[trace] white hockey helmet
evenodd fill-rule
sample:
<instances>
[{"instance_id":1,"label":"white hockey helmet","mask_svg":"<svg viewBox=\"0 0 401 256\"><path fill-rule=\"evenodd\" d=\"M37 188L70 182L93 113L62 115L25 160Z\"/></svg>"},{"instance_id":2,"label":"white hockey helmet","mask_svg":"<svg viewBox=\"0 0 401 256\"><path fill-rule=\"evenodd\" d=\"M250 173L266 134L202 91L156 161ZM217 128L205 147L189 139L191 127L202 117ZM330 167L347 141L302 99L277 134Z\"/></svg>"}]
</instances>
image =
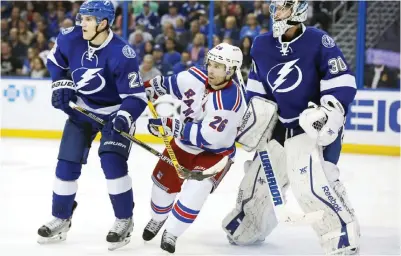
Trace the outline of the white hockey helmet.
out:
<instances>
[{"instance_id":1,"label":"white hockey helmet","mask_svg":"<svg viewBox=\"0 0 401 256\"><path fill-rule=\"evenodd\" d=\"M270 6L270 12L273 18L273 36L277 38L284 34L288 29L294 26L307 20L307 13L308 5L307 1L295 0L272 0ZM276 12L285 9L290 9L291 12L289 17L279 20L275 20Z\"/></svg>"},{"instance_id":2,"label":"white hockey helmet","mask_svg":"<svg viewBox=\"0 0 401 256\"><path fill-rule=\"evenodd\" d=\"M214 61L218 63L224 64L226 68L226 73L229 74L230 68L234 68L235 67L237 71L241 68L243 60L243 56L242 52L239 47L234 46L227 43L220 43L209 51L205 60L206 64L209 60Z\"/></svg>"}]
</instances>

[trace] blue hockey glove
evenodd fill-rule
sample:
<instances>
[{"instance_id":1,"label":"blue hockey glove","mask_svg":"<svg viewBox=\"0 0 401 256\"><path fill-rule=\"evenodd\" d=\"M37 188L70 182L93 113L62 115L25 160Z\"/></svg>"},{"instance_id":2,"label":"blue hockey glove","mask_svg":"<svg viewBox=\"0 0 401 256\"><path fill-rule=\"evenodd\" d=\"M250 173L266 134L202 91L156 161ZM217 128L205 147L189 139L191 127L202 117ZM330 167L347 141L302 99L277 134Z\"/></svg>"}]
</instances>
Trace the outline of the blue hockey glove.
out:
<instances>
[{"instance_id":1,"label":"blue hockey glove","mask_svg":"<svg viewBox=\"0 0 401 256\"><path fill-rule=\"evenodd\" d=\"M73 115L73 111L69 106L69 102L71 101L76 102L77 99L75 85L73 81L65 79L66 80L59 80L52 83L52 104L54 108L59 109L63 111L67 114L69 115Z\"/></svg>"}]
</instances>

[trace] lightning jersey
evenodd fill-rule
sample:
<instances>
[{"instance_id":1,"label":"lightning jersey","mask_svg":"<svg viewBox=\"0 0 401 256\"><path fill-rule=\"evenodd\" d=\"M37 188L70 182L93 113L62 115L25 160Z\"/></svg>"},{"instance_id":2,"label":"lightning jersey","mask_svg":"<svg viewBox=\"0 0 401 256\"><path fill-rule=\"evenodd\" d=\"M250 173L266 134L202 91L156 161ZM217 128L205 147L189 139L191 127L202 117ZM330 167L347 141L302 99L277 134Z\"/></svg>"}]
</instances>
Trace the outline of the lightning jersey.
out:
<instances>
[{"instance_id":1,"label":"lightning jersey","mask_svg":"<svg viewBox=\"0 0 401 256\"><path fill-rule=\"evenodd\" d=\"M313 27L306 27L302 25L302 34L290 42L280 43L281 38L274 38L272 32L266 33L256 37L251 48L251 55L253 62L247 84L247 100L256 95L264 97L277 103L280 122L287 128L294 128L298 126L299 115L307 108L309 101L320 105L320 98L324 95L332 95L341 102L346 112L356 93L356 84L355 79L346 62L342 53L335 43L333 39L324 32Z\"/></svg>"},{"instance_id":2,"label":"lightning jersey","mask_svg":"<svg viewBox=\"0 0 401 256\"><path fill-rule=\"evenodd\" d=\"M203 151L207 151L219 154L227 155L232 158L235 154L235 140L246 106L243 101L243 96L240 88L236 83L230 82L227 86L220 90L213 90L208 83L207 75L207 71L196 67L191 67L190 69L168 77L164 77L162 86L167 88L167 93L173 96L173 98L181 100L181 107L180 120L185 123L182 139L175 139L176 144L183 150L192 154L198 154Z\"/></svg>"},{"instance_id":3,"label":"lightning jersey","mask_svg":"<svg viewBox=\"0 0 401 256\"><path fill-rule=\"evenodd\" d=\"M130 113L135 121L146 107L147 100L142 81L139 72L139 68L134 50L122 39L116 35L110 30L109 35L105 42L98 47L92 47L89 42L83 39L81 27L77 26L61 30L58 36L55 44L48 56L47 66L53 81L64 79L73 79L77 90L77 105L101 115L108 115L120 109L124 110Z\"/></svg>"}]
</instances>

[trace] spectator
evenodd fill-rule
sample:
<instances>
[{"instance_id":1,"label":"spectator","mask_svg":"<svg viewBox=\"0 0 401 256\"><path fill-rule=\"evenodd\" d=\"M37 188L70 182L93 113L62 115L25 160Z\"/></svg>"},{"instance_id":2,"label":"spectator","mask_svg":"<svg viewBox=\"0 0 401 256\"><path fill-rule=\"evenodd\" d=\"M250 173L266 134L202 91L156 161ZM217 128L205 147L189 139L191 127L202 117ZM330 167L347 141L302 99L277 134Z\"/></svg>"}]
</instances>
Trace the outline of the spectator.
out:
<instances>
[{"instance_id":1,"label":"spectator","mask_svg":"<svg viewBox=\"0 0 401 256\"><path fill-rule=\"evenodd\" d=\"M13 56L10 45L7 41L2 41L1 46L1 74L2 76L7 75L11 75L9 76L16 75L21 75L22 71L22 62L14 56Z\"/></svg>"},{"instance_id":2,"label":"spectator","mask_svg":"<svg viewBox=\"0 0 401 256\"><path fill-rule=\"evenodd\" d=\"M181 56L180 55L175 49L175 42L173 38L170 38L166 40L165 49L166 47L166 52L164 53L163 60L164 63L169 65L173 66L180 61Z\"/></svg>"},{"instance_id":3,"label":"spectator","mask_svg":"<svg viewBox=\"0 0 401 256\"><path fill-rule=\"evenodd\" d=\"M81 3L77 1L76 1L72 3L72 7L71 11L67 12L67 15L66 16L71 19L74 20L76 19L76 16L79 11L79 10Z\"/></svg>"},{"instance_id":4,"label":"spectator","mask_svg":"<svg viewBox=\"0 0 401 256\"><path fill-rule=\"evenodd\" d=\"M25 46L29 46L33 40L34 38L34 34L30 31L28 30L26 21L22 20L20 20L18 26L19 38L20 42L24 44Z\"/></svg>"},{"instance_id":5,"label":"spectator","mask_svg":"<svg viewBox=\"0 0 401 256\"><path fill-rule=\"evenodd\" d=\"M189 68L193 65L191 60L189 52L185 51L181 53L181 61L177 63L173 66L173 73L176 74L177 74L188 69Z\"/></svg>"},{"instance_id":6,"label":"spectator","mask_svg":"<svg viewBox=\"0 0 401 256\"><path fill-rule=\"evenodd\" d=\"M37 49L33 47L29 47L27 51L27 57L25 58L23 62L22 73L24 75L29 75L31 71L32 60L36 57L38 57L38 51Z\"/></svg>"},{"instance_id":7,"label":"spectator","mask_svg":"<svg viewBox=\"0 0 401 256\"><path fill-rule=\"evenodd\" d=\"M142 25L148 30L154 30L159 26L160 20L160 19L157 13L150 11L150 9L149 2L145 2L143 5L143 10L135 19L137 24L141 24Z\"/></svg>"},{"instance_id":8,"label":"spectator","mask_svg":"<svg viewBox=\"0 0 401 256\"><path fill-rule=\"evenodd\" d=\"M262 26L259 34L261 34L269 32L269 28L266 26Z\"/></svg>"},{"instance_id":9,"label":"spectator","mask_svg":"<svg viewBox=\"0 0 401 256\"><path fill-rule=\"evenodd\" d=\"M134 10L133 9L133 14L136 16L140 15L141 12L142 14L144 7L144 6L147 2L149 4L150 10L151 12L158 13L159 5L160 4L154 1L148 1L134 0L132 6Z\"/></svg>"},{"instance_id":10,"label":"spectator","mask_svg":"<svg viewBox=\"0 0 401 256\"><path fill-rule=\"evenodd\" d=\"M57 12L55 8L54 2L47 2L47 11L45 14L46 23L48 24L47 29L48 29L47 32L46 36L50 37L57 36L59 30Z\"/></svg>"},{"instance_id":11,"label":"spectator","mask_svg":"<svg viewBox=\"0 0 401 256\"><path fill-rule=\"evenodd\" d=\"M55 37L51 37L53 38L49 38L51 39L49 40L47 49L44 50L39 53L39 57L42 59L43 63L47 63L47 57L50 52L50 50L54 47L56 40L56 38Z\"/></svg>"},{"instance_id":12,"label":"spectator","mask_svg":"<svg viewBox=\"0 0 401 256\"><path fill-rule=\"evenodd\" d=\"M233 45L233 41L232 38L228 37L227 37L223 39L223 43L227 43L228 44Z\"/></svg>"},{"instance_id":13,"label":"spectator","mask_svg":"<svg viewBox=\"0 0 401 256\"><path fill-rule=\"evenodd\" d=\"M234 16L228 16L226 19L225 23L225 27L220 31L220 36L223 38L227 38L227 37L232 39L235 45L238 45L238 43L240 36L240 32L237 27L236 22L236 20Z\"/></svg>"},{"instance_id":14,"label":"spectator","mask_svg":"<svg viewBox=\"0 0 401 256\"><path fill-rule=\"evenodd\" d=\"M172 74L172 66L167 64L163 63L163 50L161 46L157 44L154 47L153 51L153 55L154 65L159 71L161 71L164 76Z\"/></svg>"},{"instance_id":15,"label":"spectator","mask_svg":"<svg viewBox=\"0 0 401 256\"><path fill-rule=\"evenodd\" d=\"M251 37L253 39L258 35L260 34L261 27L258 25L256 17L253 13L251 13L247 15L247 25L243 27L242 28L240 32L240 39L242 39L247 36L247 37Z\"/></svg>"},{"instance_id":16,"label":"spectator","mask_svg":"<svg viewBox=\"0 0 401 256\"><path fill-rule=\"evenodd\" d=\"M210 34L209 33L209 21L205 12L201 12L199 18L200 32L206 35ZM216 25L215 23L213 26L213 34L215 34L217 30Z\"/></svg>"},{"instance_id":17,"label":"spectator","mask_svg":"<svg viewBox=\"0 0 401 256\"><path fill-rule=\"evenodd\" d=\"M9 35L9 31L8 22L5 18L1 19L1 34L2 40L7 39Z\"/></svg>"},{"instance_id":18,"label":"spectator","mask_svg":"<svg viewBox=\"0 0 401 256\"><path fill-rule=\"evenodd\" d=\"M213 47L214 47L221 43L221 40L219 36L215 35L213 37Z\"/></svg>"},{"instance_id":19,"label":"spectator","mask_svg":"<svg viewBox=\"0 0 401 256\"><path fill-rule=\"evenodd\" d=\"M270 5L267 3L263 3L262 6L262 13L257 16L257 20L259 24L263 27L267 27L268 29L270 22Z\"/></svg>"},{"instance_id":20,"label":"spectator","mask_svg":"<svg viewBox=\"0 0 401 256\"><path fill-rule=\"evenodd\" d=\"M143 36L143 32L140 30L136 30L136 31L132 33L129 37L129 43L133 48L134 49L138 59L138 63L141 63L142 59L144 56L144 46L145 42Z\"/></svg>"},{"instance_id":21,"label":"spectator","mask_svg":"<svg viewBox=\"0 0 401 256\"><path fill-rule=\"evenodd\" d=\"M196 34L200 33L200 28L199 21L197 20L195 20L190 23L190 30L184 33L177 38L180 44L183 45L187 45L191 42L192 42Z\"/></svg>"},{"instance_id":22,"label":"spectator","mask_svg":"<svg viewBox=\"0 0 401 256\"><path fill-rule=\"evenodd\" d=\"M251 13L253 13L256 17L261 14L262 14L262 3L264 2L260 1L255 1L253 4L253 9Z\"/></svg>"},{"instance_id":23,"label":"spectator","mask_svg":"<svg viewBox=\"0 0 401 256\"><path fill-rule=\"evenodd\" d=\"M41 58L39 57L35 57L32 61L31 72L30 77L33 78L43 78L49 75L46 68Z\"/></svg>"},{"instance_id":24,"label":"spectator","mask_svg":"<svg viewBox=\"0 0 401 256\"><path fill-rule=\"evenodd\" d=\"M12 28L10 31L9 40L12 50L12 55L22 61L26 55L27 47L19 41L18 30L17 28Z\"/></svg>"},{"instance_id":25,"label":"spectator","mask_svg":"<svg viewBox=\"0 0 401 256\"><path fill-rule=\"evenodd\" d=\"M16 6L15 5L12 9L10 19L9 17L8 23L8 27L11 28L18 28L18 22L20 19L20 8Z\"/></svg>"},{"instance_id":26,"label":"spectator","mask_svg":"<svg viewBox=\"0 0 401 256\"><path fill-rule=\"evenodd\" d=\"M240 48L243 54L243 62L241 67L241 71L246 74L248 74L251 66L252 60L251 56L250 55L250 51L253 39L250 37L245 37L241 40L240 47Z\"/></svg>"},{"instance_id":27,"label":"spectator","mask_svg":"<svg viewBox=\"0 0 401 256\"><path fill-rule=\"evenodd\" d=\"M147 41L145 44L144 49L144 53L145 55L149 54L153 54L153 49L154 45L153 41Z\"/></svg>"},{"instance_id":28,"label":"spectator","mask_svg":"<svg viewBox=\"0 0 401 256\"><path fill-rule=\"evenodd\" d=\"M186 32L184 21L184 19L180 18L179 17L176 21L176 26L175 31L177 35L178 36L179 36L184 33Z\"/></svg>"},{"instance_id":29,"label":"spectator","mask_svg":"<svg viewBox=\"0 0 401 256\"><path fill-rule=\"evenodd\" d=\"M194 1L190 0L192 1L187 1L181 8L180 13L185 16L190 20L195 16L198 11L205 10L205 6L204 5L199 3L199 1Z\"/></svg>"},{"instance_id":30,"label":"spectator","mask_svg":"<svg viewBox=\"0 0 401 256\"><path fill-rule=\"evenodd\" d=\"M153 66L154 64L153 56L149 54L148 54L144 56L143 63L144 64L140 65L139 70L141 76L143 80L143 81L147 81L159 75L163 75L162 74L157 68Z\"/></svg>"},{"instance_id":31,"label":"spectator","mask_svg":"<svg viewBox=\"0 0 401 256\"><path fill-rule=\"evenodd\" d=\"M38 32L36 36L35 46L39 51L40 52L41 52L48 49L47 41L45 36L42 32Z\"/></svg>"},{"instance_id":32,"label":"spectator","mask_svg":"<svg viewBox=\"0 0 401 256\"><path fill-rule=\"evenodd\" d=\"M225 21L228 16L228 9L226 5L222 4L220 6L219 12L214 18L214 19L216 26L217 31L219 31L224 27Z\"/></svg>"},{"instance_id":33,"label":"spectator","mask_svg":"<svg viewBox=\"0 0 401 256\"><path fill-rule=\"evenodd\" d=\"M243 8L240 4L236 4L235 7L234 11L234 15L233 15L236 19L236 23L238 27L242 27L243 23L244 13Z\"/></svg>"},{"instance_id":34,"label":"spectator","mask_svg":"<svg viewBox=\"0 0 401 256\"><path fill-rule=\"evenodd\" d=\"M42 33L45 37L46 39L48 36L47 26L43 19L41 19L36 23L37 27L36 25L36 31L33 32L37 35L38 33Z\"/></svg>"},{"instance_id":35,"label":"spectator","mask_svg":"<svg viewBox=\"0 0 401 256\"><path fill-rule=\"evenodd\" d=\"M193 43L188 46L188 51L190 54L192 62L196 65L202 65L203 63L204 58L207 51L208 50L204 47L205 41L205 37L203 34L199 33L197 33L193 41Z\"/></svg>"},{"instance_id":36,"label":"spectator","mask_svg":"<svg viewBox=\"0 0 401 256\"><path fill-rule=\"evenodd\" d=\"M67 19L63 19L65 20L61 23L60 28L68 28L74 26L74 24L72 20L69 18L65 18Z\"/></svg>"},{"instance_id":37,"label":"spectator","mask_svg":"<svg viewBox=\"0 0 401 256\"><path fill-rule=\"evenodd\" d=\"M156 44L160 44L161 45L165 43L165 39L167 39L167 35L170 30L174 30L174 26L171 23L167 22L165 23L163 23L163 27L162 29L163 33L156 36L155 41Z\"/></svg>"},{"instance_id":38,"label":"spectator","mask_svg":"<svg viewBox=\"0 0 401 256\"><path fill-rule=\"evenodd\" d=\"M161 19L161 24L163 24L166 22L167 22L171 23L174 27L175 29L176 25L176 20L179 18L181 18L185 20L185 16L184 18L181 14L178 14L177 8L177 4L173 2L169 2L169 5L168 14L163 15Z\"/></svg>"}]
</instances>

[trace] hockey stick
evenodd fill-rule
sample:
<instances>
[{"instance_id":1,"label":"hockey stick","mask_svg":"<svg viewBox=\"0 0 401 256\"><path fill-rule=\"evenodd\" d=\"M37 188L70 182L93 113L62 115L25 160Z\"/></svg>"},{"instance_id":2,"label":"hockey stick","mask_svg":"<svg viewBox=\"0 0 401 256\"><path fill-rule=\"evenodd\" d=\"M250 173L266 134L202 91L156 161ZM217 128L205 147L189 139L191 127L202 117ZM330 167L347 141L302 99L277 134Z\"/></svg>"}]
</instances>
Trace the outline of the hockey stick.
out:
<instances>
[{"instance_id":1,"label":"hockey stick","mask_svg":"<svg viewBox=\"0 0 401 256\"><path fill-rule=\"evenodd\" d=\"M270 197L277 218L279 222L285 223L298 224L311 224L323 218L324 211L322 210L313 212L305 214L300 214L294 213L290 211L285 207L285 203L283 199L283 194L280 185L277 181L275 172L272 167L268 154L267 150L258 150L257 153L262 167L266 176L270 193ZM239 70L237 70L236 73L241 89L243 95L242 100L246 102L245 98L246 88L241 74Z\"/></svg>"},{"instance_id":2,"label":"hockey stick","mask_svg":"<svg viewBox=\"0 0 401 256\"><path fill-rule=\"evenodd\" d=\"M165 132L165 130L163 126L159 126L158 130L161 135L167 151L169 156L172 161L174 167L178 176L182 179L184 178L179 164L175 154L171 146L167 136ZM151 113L154 118L159 118L158 114L154 106L151 101L148 101L148 106Z\"/></svg>"},{"instance_id":3,"label":"hockey stick","mask_svg":"<svg viewBox=\"0 0 401 256\"><path fill-rule=\"evenodd\" d=\"M218 163L216 165L210 168L204 172L193 172L186 168L182 166L179 166L183 174L185 179L189 179L202 180L211 177L223 169L219 167L222 165ZM165 156L161 153L139 140L125 132L117 131L120 135L138 145L154 155L163 161L173 166L175 166L171 159ZM100 124L104 126L106 123L104 120L87 110L79 106L72 102L69 102L69 106L73 109L81 113Z\"/></svg>"}]
</instances>

